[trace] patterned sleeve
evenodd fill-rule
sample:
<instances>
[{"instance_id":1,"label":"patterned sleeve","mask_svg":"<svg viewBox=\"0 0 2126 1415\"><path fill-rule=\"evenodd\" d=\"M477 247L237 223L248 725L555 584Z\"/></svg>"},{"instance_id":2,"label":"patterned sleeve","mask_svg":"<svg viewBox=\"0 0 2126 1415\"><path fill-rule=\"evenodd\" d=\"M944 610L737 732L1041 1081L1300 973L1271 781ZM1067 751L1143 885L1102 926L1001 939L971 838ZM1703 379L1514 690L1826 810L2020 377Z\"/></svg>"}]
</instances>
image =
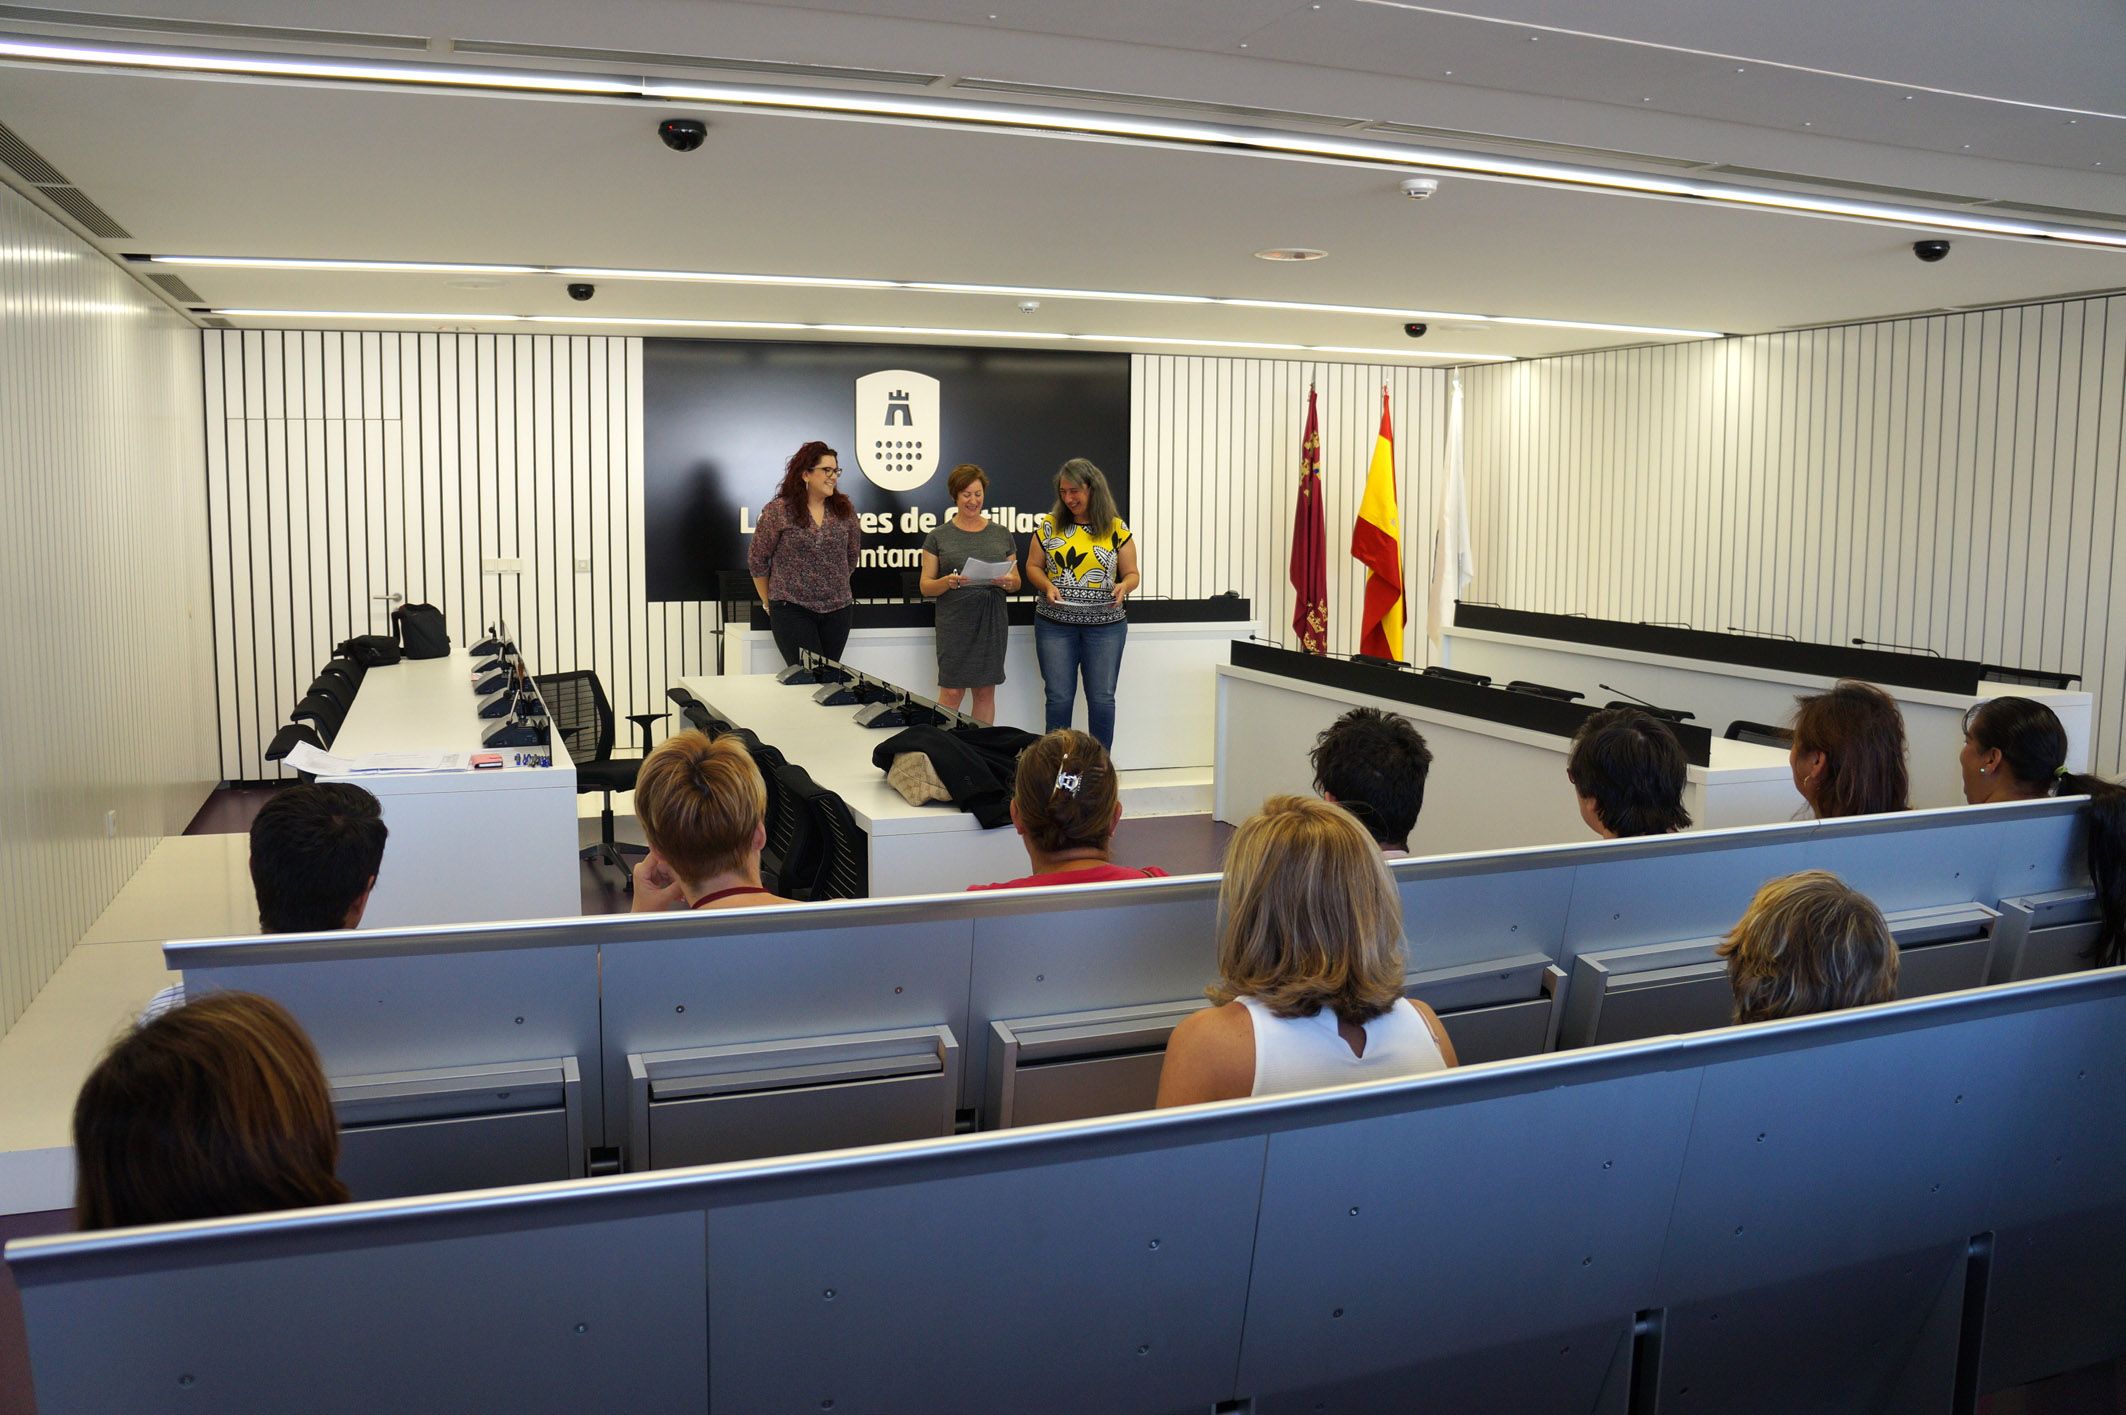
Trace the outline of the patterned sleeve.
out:
<instances>
[{"instance_id":1,"label":"patterned sleeve","mask_svg":"<svg viewBox=\"0 0 2126 1415\"><path fill-rule=\"evenodd\" d=\"M765 579L770 575L775 548L788 518L782 503L778 497L762 508L748 552L748 567L753 577Z\"/></svg>"},{"instance_id":2,"label":"patterned sleeve","mask_svg":"<svg viewBox=\"0 0 2126 1415\"><path fill-rule=\"evenodd\" d=\"M1132 538L1132 533L1122 519L1117 517L1112 524L1111 530L1112 546L1118 550Z\"/></svg>"}]
</instances>

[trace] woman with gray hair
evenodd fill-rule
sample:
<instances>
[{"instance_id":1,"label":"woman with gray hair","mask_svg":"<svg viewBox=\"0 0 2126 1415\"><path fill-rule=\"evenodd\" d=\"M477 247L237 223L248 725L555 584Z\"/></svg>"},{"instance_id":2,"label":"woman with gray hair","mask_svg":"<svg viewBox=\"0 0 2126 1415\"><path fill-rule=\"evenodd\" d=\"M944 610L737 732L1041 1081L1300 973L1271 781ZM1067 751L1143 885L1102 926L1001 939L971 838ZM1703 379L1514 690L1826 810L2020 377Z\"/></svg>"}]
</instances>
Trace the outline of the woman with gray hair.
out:
<instances>
[{"instance_id":1,"label":"woman with gray hair","mask_svg":"<svg viewBox=\"0 0 2126 1415\"><path fill-rule=\"evenodd\" d=\"M1127 630L1124 602L1140 581L1137 545L1118 513L1103 473L1085 458L1065 462L1055 478L1057 499L1052 511L1039 517L1027 559L1027 577L1043 597L1036 605L1035 640L1045 687L1045 731L1070 727L1081 673L1087 702L1089 733L1105 747L1113 747L1116 689Z\"/></svg>"}]
</instances>

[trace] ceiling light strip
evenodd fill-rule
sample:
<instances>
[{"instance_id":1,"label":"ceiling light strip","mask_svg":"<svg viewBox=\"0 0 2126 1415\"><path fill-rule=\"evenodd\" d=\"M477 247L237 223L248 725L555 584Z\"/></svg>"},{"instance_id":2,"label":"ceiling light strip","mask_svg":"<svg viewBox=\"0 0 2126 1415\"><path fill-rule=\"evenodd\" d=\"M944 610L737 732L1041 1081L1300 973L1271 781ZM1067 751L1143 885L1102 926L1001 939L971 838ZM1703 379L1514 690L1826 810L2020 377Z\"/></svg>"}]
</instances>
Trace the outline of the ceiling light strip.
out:
<instances>
[{"instance_id":1,"label":"ceiling light strip","mask_svg":"<svg viewBox=\"0 0 2126 1415\"><path fill-rule=\"evenodd\" d=\"M1520 316L1507 316L1415 308L1149 292L876 278L640 269L582 266L550 266L303 258L157 255L148 258L152 263L201 268L214 268L434 274L535 275L601 280L632 280L833 289L856 289L1241 308L1279 311L1580 330L1655 338L1707 339L1721 337L1716 331Z\"/></svg>"},{"instance_id":2,"label":"ceiling light strip","mask_svg":"<svg viewBox=\"0 0 2126 1415\"><path fill-rule=\"evenodd\" d=\"M69 43L18 35L0 35L0 60L395 85L636 98L674 103L1120 140L1402 169L1417 168L1580 189L1626 193L2002 237L2126 248L2126 232L1828 198L1707 181L1359 139L972 100L745 84L624 79L531 70L415 64L369 64L276 55L209 53L193 50Z\"/></svg>"},{"instance_id":3,"label":"ceiling light strip","mask_svg":"<svg viewBox=\"0 0 2126 1415\"><path fill-rule=\"evenodd\" d=\"M809 322L580 315L536 315L434 312L215 308L203 312L221 318L385 321L422 324L587 324L758 332L795 332L1100 343L1301 353L1346 353L1378 358L1423 359L1452 363L1496 363L1513 361L1513 356L1394 348L1074 332Z\"/></svg>"}]
</instances>

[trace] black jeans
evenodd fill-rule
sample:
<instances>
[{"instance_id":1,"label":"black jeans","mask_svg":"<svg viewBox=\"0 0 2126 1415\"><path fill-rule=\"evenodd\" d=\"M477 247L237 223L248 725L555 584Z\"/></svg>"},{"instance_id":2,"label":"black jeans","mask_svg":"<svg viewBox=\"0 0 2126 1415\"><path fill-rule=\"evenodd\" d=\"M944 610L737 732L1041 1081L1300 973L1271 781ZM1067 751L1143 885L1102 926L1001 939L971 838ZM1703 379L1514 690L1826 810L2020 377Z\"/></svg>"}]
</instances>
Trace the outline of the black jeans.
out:
<instances>
[{"instance_id":1,"label":"black jeans","mask_svg":"<svg viewBox=\"0 0 2126 1415\"><path fill-rule=\"evenodd\" d=\"M824 614L787 602L776 601L769 604L770 627L776 646L788 665L798 664L802 649L809 649L827 658L840 660L846 647L853 620L853 604Z\"/></svg>"}]
</instances>

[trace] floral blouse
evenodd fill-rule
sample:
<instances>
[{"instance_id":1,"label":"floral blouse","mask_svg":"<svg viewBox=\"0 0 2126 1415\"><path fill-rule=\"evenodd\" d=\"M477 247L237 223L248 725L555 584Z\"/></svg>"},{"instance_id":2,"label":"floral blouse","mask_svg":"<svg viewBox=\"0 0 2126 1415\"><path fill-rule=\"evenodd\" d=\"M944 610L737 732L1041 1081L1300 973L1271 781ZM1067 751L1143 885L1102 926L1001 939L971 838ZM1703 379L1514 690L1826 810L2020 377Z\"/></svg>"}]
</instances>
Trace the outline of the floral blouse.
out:
<instances>
[{"instance_id":1,"label":"floral blouse","mask_svg":"<svg viewBox=\"0 0 2126 1415\"><path fill-rule=\"evenodd\" d=\"M818 526L793 520L780 497L763 507L747 554L750 574L767 580L770 602L785 602L819 613L830 613L853 603L851 578L860 558L861 526L858 517L836 518L830 511Z\"/></svg>"},{"instance_id":2,"label":"floral blouse","mask_svg":"<svg viewBox=\"0 0 2126 1415\"><path fill-rule=\"evenodd\" d=\"M1037 614L1062 623L1090 626L1118 623L1125 618L1124 609L1113 602L1113 592L1120 579L1119 551L1132 537L1124 521L1116 518L1104 534L1095 536L1081 523L1059 528L1046 513L1037 518L1036 535L1046 557L1046 573L1061 595L1060 603L1049 603L1044 596L1036 604Z\"/></svg>"}]
</instances>

